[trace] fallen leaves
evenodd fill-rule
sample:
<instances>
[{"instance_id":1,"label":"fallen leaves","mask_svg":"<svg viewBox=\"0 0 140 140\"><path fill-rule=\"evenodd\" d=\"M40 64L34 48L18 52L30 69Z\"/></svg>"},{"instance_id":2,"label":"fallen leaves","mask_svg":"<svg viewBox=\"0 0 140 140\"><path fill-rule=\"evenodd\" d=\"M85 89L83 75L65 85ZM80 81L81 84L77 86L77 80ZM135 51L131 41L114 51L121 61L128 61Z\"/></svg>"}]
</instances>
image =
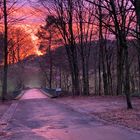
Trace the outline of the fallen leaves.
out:
<instances>
[{"instance_id":1,"label":"fallen leaves","mask_svg":"<svg viewBox=\"0 0 140 140\"><path fill-rule=\"evenodd\" d=\"M95 113L93 114L111 123L113 123L126 126L127 127L132 128L138 130L140 130L140 109L127 110L125 109L115 109L117 110L113 110L109 112L105 112Z\"/></svg>"}]
</instances>

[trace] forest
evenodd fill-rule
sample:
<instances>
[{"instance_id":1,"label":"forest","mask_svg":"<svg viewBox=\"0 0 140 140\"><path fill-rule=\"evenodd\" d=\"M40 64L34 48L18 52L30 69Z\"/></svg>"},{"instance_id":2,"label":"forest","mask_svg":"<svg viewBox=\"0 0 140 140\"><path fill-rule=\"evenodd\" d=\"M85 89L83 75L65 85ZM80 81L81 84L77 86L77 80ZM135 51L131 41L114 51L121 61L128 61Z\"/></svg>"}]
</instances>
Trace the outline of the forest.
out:
<instances>
[{"instance_id":1,"label":"forest","mask_svg":"<svg viewBox=\"0 0 140 140\"><path fill-rule=\"evenodd\" d=\"M0 140L93 140L140 140L140 0L0 0Z\"/></svg>"},{"instance_id":2,"label":"forest","mask_svg":"<svg viewBox=\"0 0 140 140\"><path fill-rule=\"evenodd\" d=\"M1 31L0 36L0 43L1 81L1 96L2 100L5 100L8 93L8 88L10 85L9 81L14 80L15 86L14 88L25 88L23 72L24 74L29 61L31 66L34 64L34 66L40 73L43 78L41 87L56 88L58 87L63 89L67 95L76 96L88 96L92 95L99 96L126 96L127 108L129 109L133 108L131 102L131 96L140 96L140 17L140 0L53 0L49 1L49 0L28 1L28 5L32 9L32 13L34 16L38 14L42 15L45 21L41 24L37 23L38 27L33 37L24 22L28 17L18 14L18 10L22 9L24 4L14 0L9 1L5 0L0 2L1 11L0 12ZM34 42L33 38L36 38Z\"/></svg>"}]
</instances>

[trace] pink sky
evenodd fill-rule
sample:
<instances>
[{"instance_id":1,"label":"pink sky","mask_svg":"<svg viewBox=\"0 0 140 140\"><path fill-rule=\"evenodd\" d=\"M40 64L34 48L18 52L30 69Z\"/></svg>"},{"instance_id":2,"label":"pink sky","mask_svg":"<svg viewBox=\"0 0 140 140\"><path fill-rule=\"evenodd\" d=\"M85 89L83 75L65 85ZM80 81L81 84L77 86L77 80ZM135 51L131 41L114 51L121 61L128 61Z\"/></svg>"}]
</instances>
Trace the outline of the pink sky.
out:
<instances>
[{"instance_id":1,"label":"pink sky","mask_svg":"<svg viewBox=\"0 0 140 140\"><path fill-rule=\"evenodd\" d=\"M20 27L25 28L26 31L31 35L33 43L34 43L35 49L37 54L41 54L40 53L38 50L38 42L37 38L38 39L35 34L37 33L38 29L40 26L41 25L45 23L45 15L44 13L40 11L35 9L34 6L35 8L35 4L34 2L31 6L31 3L27 0L18 0L18 1L13 7L14 10L10 13L13 13L11 14L9 20L10 18L10 26L11 24L11 18L12 20L19 19L24 19L20 21L15 22L17 23L15 24L14 22L14 26L16 26ZM12 3L7 6L9 7L13 4ZM29 0L32 1L32 2L37 0ZM38 6L37 6L38 8L40 7Z\"/></svg>"}]
</instances>

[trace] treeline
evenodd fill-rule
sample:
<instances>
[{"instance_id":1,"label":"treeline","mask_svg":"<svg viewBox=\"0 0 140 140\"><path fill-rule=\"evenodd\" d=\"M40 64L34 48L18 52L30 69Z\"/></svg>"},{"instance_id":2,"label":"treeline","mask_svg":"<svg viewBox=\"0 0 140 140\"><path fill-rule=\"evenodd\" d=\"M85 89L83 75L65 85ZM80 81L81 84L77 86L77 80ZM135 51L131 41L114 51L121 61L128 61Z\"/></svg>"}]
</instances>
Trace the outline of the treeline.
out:
<instances>
[{"instance_id":1,"label":"treeline","mask_svg":"<svg viewBox=\"0 0 140 140\"><path fill-rule=\"evenodd\" d=\"M24 31L28 29L26 29L23 27L21 22L25 19L24 15L21 14L23 13L18 14L19 10L21 10L24 4L24 1L14 0L6 1L8 0L1 0L0 3L0 99L1 97L3 101L8 98L7 97L8 89L12 87L10 86L12 85L8 84L9 77L11 77L13 77L9 73L9 72L8 68L10 64L15 64L15 63L20 61L24 58L31 54L32 54L34 45L32 41L31 35L29 35L28 31ZM19 68L18 66L19 71L23 69L23 65L22 67L21 63L18 63ZM20 82L19 73L18 76L16 74L15 80L17 81L19 80ZM15 71L17 70L15 67ZM10 82L12 78L11 78L10 80Z\"/></svg>"},{"instance_id":2,"label":"treeline","mask_svg":"<svg viewBox=\"0 0 140 140\"><path fill-rule=\"evenodd\" d=\"M7 78L7 84L8 82L7 89L7 94L4 94L6 99L12 96L10 92L20 89L24 86L23 83L23 78L24 80L23 74L25 65L23 61L22 60L27 57L35 53L34 45L31 38L31 35L24 30L26 29L19 27L13 27L7 30L9 31L8 35L8 40L7 57ZM1 91L1 87L3 83L3 76L4 72L3 68L4 62L4 47L3 43L4 41L3 32L1 32L0 35L0 43L1 41L0 48L0 91ZM0 93L0 99L1 97L1 92Z\"/></svg>"},{"instance_id":3,"label":"treeline","mask_svg":"<svg viewBox=\"0 0 140 140\"><path fill-rule=\"evenodd\" d=\"M41 30L45 30L47 33L45 34L39 33L39 37L41 40L41 45L46 47L50 49L52 46L56 46L61 42L62 46L65 46L70 73L71 79L71 86L73 95L90 95L91 91L91 85L94 85L95 94L100 95L120 95L125 94L127 101L127 107L132 108L130 97L131 91L139 91L140 71L140 60L139 56L140 36L140 14L139 10L140 2L139 0L54 0L50 1L46 0L47 1L39 1L45 7L47 11L46 26L42 27ZM95 49L90 49L94 47L93 46L93 42L95 42ZM91 57L93 63L89 62ZM93 72L90 68L92 64ZM113 40L109 42L108 40ZM93 79L92 76L92 72L93 74Z\"/></svg>"},{"instance_id":4,"label":"treeline","mask_svg":"<svg viewBox=\"0 0 140 140\"><path fill-rule=\"evenodd\" d=\"M89 83L90 95L112 95L117 95L117 92L115 92L117 89L117 81L116 83L117 75L117 69L116 71L117 65L116 66L117 59L116 54L117 46L117 42L114 40L106 40L106 64L107 68L108 90L107 94L104 92L103 77L102 67L101 69L101 73L102 77L100 82L99 79L99 41L97 40L93 41L90 49L89 66ZM64 46L62 46L55 49L54 49L39 57L33 58L32 63L36 62L36 67L39 64L42 75L44 77L42 82L42 86L45 87L54 88L59 87L66 91L70 92L72 91L71 76L67 58L66 51ZM139 72L138 57L137 50L133 48L137 47L133 44L137 41L135 40L130 40L129 43L129 50L130 70L130 89L132 94L137 93L139 94L140 90L139 81ZM78 54L78 62L80 77L80 86L81 88L82 82L82 67L80 63L80 57ZM81 89L80 87L80 92L82 96L82 88ZM52 60L50 62L50 54L48 53L51 53L51 58ZM120 95L124 94L124 90L122 94L120 94Z\"/></svg>"}]
</instances>

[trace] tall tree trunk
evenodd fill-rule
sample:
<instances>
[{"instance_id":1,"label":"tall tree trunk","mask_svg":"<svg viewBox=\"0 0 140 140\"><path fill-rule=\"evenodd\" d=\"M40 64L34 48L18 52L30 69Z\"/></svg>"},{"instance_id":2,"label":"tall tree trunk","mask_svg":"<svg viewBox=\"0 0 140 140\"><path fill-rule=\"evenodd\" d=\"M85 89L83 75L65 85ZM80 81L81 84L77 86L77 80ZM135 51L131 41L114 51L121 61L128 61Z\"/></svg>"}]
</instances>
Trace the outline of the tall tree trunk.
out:
<instances>
[{"instance_id":1,"label":"tall tree trunk","mask_svg":"<svg viewBox=\"0 0 140 140\"><path fill-rule=\"evenodd\" d=\"M123 64L124 66L123 61L123 56L124 58L123 53L123 49L121 45L120 47L120 43L118 43L117 48L117 95L122 95L123 85Z\"/></svg>"},{"instance_id":2,"label":"tall tree trunk","mask_svg":"<svg viewBox=\"0 0 140 140\"><path fill-rule=\"evenodd\" d=\"M48 50L49 52L49 88L52 88L52 81L53 69L53 65L52 62L53 64L52 59L52 51L51 51L52 37L51 33L50 31L49 44Z\"/></svg>"},{"instance_id":3,"label":"tall tree trunk","mask_svg":"<svg viewBox=\"0 0 140 140\"><path fill-rule=\"evenodd\" d=\"M124 80L124 90L126 97L127 104L127 108L130 109L132 108L132 106L130 98L130 77L129 79L130 74L129 67L128 52L128 48L126 38L127 40L127 35L125 25L127 21L126 19L127 19L126 17L127 15L125 10L119 12L121 12L121 14L118 18L117 13L117 12L114 0L110 0L110 3L113 15L115 27L117 43L118 43L118 57L117 55L118 63L117 69L118 73L117 77L118 79L117 83L118 85L117 90L118 90L117 94L121 94L120 93L122 89L122 79ZM119 10L121 6L123 8L126 9L127 4L126 6L124 3L124 1L122 1L122 4L123 5L119 6ZM124 70L125 74L123 78L122 78L123 72L123 65L125 69ZM122 22L120 25L120 18L121 17Z\"/></svg>"},{"instance_id":4,"label":"tall tree trunk","mask_svg":"<svg viewBox=\"0 0 140 140\"><path fill-rule=\"evenodd\" d=\"M62 70L60 66L59 71L59 78L60 76L59 83L59 87L62 88Z\"/></svg>"},{"instance_id":5,"label":"tall tree trunk","mask_svg":"<svg viewBox=\"0 0 140 140\"><path fill-rule=\"evenodd\" d=\"M139 56L140 52L139 51L138 56L138 70L139 74L138 79L138 89L140 93L140 54Z\"/></svg>"},{"instance_id":6,"label":"tall tree trunk","mask_svg":"<svg viewBox=\"0 0 140 140\"><path fill-rule=\"evenodd\" d=\"M97 63L96 59L97 61L97 57L98 56L94 55L94 61L95 59L94 63L95 61L94 66L95 66L94 69L94 91L95 95L98 95L97 90Z\"/></svg>"},{"instance_id":7,"label":"tall tree trunk","mask_svg":"<svg viewBox=\"0 0 140 140\"><path fill-rule=\"evenodd\" d=\"M107 95L108 95L108 88L107 75L106 70L107 72L105 64L105 47L103 33L103 28L102 21L103 20L102 17L103 19L102 14L101 2L103 1L99 0L99 8L98 6L99 10L99 42L100 52L98 52L102 54L100 55L101 59L101 62L103 73L102 77L103 75L103 80L104 94Z\"/></svg>"},{"instance_id":8,"label":"tall tree trunk","mask_svg":"<svg viewBox=\"0 0 140 140\"><path fill-rule=\"evenodd\" d=\"M132 109L132 106L130 98L130 69L128 55L128 49L127 45L124 46L124 50L125 62L124 60L125 68L125 77L124 81L125 79L124 88L127 102L127 107L128 109Z\"/></svg>"},{"instance_id":9,"label":"tall tree trunk","mask_svg":"<svg viewBox=\"0 0 140 140\"><path fill-rule=\"evenodd\" d=\"M102 81L101 74L101 58L100 47L99 50L98 55L99 53L98 60L99 58L98 67L98 80L99 78L98 83L98 95L101 96L102 95L101 92L101 86L102 88L101 84L102 86L101 81Z\"/></svg>"},{"instance_id":10,"label":"tall tree trunk","mask_svg":"<svg viewBox=\"0 0 140 140\"><path fill-rule=\"evenodd\" d=\"M72 53L70 55L70 60L71 58L70 63L71 67L72 79L72 85L73 95L80 95L80 91L79 80L79 70L78 65L77 54L77 50L76 48L74 35L73 28L73 13L74 15L73 10L73 0L68 0L68 14L69 18L68 23L68 28L70 36L69 42L70 48L70 52L68 53Z\"/></svg>"},{"instance_id":11,"label":"tall tree trunk","mask_svg":"<svg viewBox=\"0 0 140 140\"><path fill-rule=\"evenodd\" d=\"M73 95L80 95L80 87L79 87L79 69L78 69L78 62L77 62L77 52L76 52L73 54L73 72L72 72L72 79L74 80L72 81L72 87L73 87ZM76 50L75 50L76 51Z\"/></svg>"},{"instance_id":12,"label":"tall tree trunk","mask_svg":"<svg viewBox=\"0 0 140 140\"><path fill-rule=\"evenodd\" d=\"M6 0L3 1L4 9L4 69L3 78L2 93L2 100L4 101L6 99L7 89L7 79L8 65L8 30L7 15L7 4Z\"/></svg>"},{"instance_id":13,"label":"tall tree trunk","mask_svg":"<svg viewBox=\"0 0 140 140\"><path fill-rule=\"evenodd\" d=\"M80 45L80 54L81 58L82 70L82 87L83 95L89 95L89 84L88 73L89 75L88 70L88 62L89 64L88 60L89 61L88 57L89 57L87 54L87 48L88 50L87 44L85 44L84 40L86 35L85 34L84 29L83 31L84 26L83 17L84 19L83 14L83 2L84 1L80 0L78 2L78 8L79 8L78 12L79 28L80 32L79 30L80 34L79 33L80 37L79 39ZM88 26L87 28L89 28Z\"/></svg>"},{"instance_id":14,"label":"tall tree trunk","mask_svg":"<svg viewBox=\"0 0 140 140\"><path fill-rule=\"evenodd\" d=\"M50 61L49 72L49 88L52 88L52 71L53 73L52 68L52 59L50 57Z\"/></svg>"},{"instance_id":15,"label":"tall tree trunk","mask_svg":"<svg viewBox=\"0 0 140 140\"><path fill-rule=\"evenodd\" d=\"M86 51L84 48L83 43L83 41L81 41L81 54L82 68L82 81L83 91L83 95L89 95L89 83L88 74L89 76L88 69L88 60L86 60L86 58L85 53L87 53L83 51L85 50Z\"/></svg>"}]
</instances>

